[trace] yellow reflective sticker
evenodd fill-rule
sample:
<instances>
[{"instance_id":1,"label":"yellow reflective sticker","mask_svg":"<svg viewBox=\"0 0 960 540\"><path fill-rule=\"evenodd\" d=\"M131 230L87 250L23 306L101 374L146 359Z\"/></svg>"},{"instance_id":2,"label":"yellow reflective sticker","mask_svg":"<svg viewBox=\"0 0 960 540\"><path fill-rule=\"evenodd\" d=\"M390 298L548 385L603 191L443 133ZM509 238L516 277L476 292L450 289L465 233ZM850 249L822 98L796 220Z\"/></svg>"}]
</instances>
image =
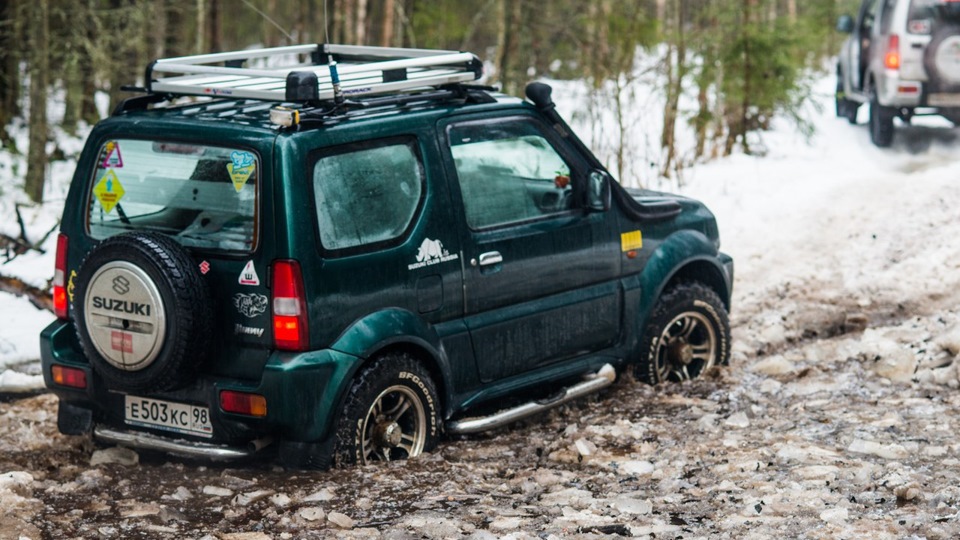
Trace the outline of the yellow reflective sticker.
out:
<instances>
[{"instance_id":1,"label":"yellow reflective sticker","mask_svg":"<svg viewBox=\"0 0 960 540\"><path fill-rule=\"evenodd\" d=\"M636 231L626 232L621 234L621 248L623 252L642 249L643 242L642 238L642 234L640 230L634 230Z\"/></svg>"},{"instance_id":2,"label":"yellow reflective sticker","mask_svg":"<svg viewBox=\"0 0 960 540\"><path fill-rule=\"evenodd\" d=\"M94 194L100 202L105 212L109 214L118 203L123 196L125 192L113 169L109 169L93 189Z\"/></svg>"},{"instance_id":3,"label":"yellow reflective sticker","mask_svg":"<svg viewBox=\"0 0 960 540\"><path fill-rule=\"evenodd\" d=\"M72 269L70 274L67 289L67 293L71 304L74 300L75 288L75 283L74 281L77 276L77 272Z\"/></svg>"}]
</instances>

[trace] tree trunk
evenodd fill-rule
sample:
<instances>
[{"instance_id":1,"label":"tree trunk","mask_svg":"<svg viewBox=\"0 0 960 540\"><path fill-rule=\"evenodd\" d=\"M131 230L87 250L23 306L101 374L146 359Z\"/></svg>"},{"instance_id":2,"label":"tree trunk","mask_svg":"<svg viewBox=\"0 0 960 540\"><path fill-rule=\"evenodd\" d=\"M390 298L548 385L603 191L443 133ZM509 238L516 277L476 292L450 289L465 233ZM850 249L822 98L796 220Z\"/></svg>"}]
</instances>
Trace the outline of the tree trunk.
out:
<instances>
[{"instance_id":1,"label":"tree trunk","mask_svg":"<svg viewBox=\"0 0 960 540\"><path fill-rule=\"evenodd\" d=\"M19 17L17 6L7 2L0 2L0 21L6 21L10 23L0 27L0 146L7 146L10 140L5 128L14 117L19 116L19 96L20 92L19 59L16 30L19 26L18 21Z\"/></svg>"},{"instance_id":2,"label":"tree trunk","mask_svg":"<svg viewBox=\"0 0 960 540\"><path fill-rule=\"evenodd\" d=\"M222 14L221 4L221 0L207 0L209 8L207 27L207 38L206 40L207 48L205 52L219 52L223 50L222 35L221 12Z\"/></svg>"},{"instance_id":3,"label":"tree trunk","mask_svg":"<svg viewBox=\"0 0 960 540\"><path fill-rule=\"evenodd\" d=\"M669 47L666 59L667 65L667 93L664 111L664 122L661 137L661 147L665 154L664 159L660 172L663 177L670 178L670 170L675 167L676 149L675 131L678 114L679 99L683 88L683 81L686 75L685 13L683 7L683 0L673 0L672 9L665 24L671 26L676 44Z\"/></svg>"},{"instance_id":4,"label":"tree trunk","mask_svg":"<svg viewBox=\"0 0 960 540\"><path fill-rule=\"evenodd\" d=\"M393 45L394 27L396 23L395 11L396 11L394 0L384 0L383 5L383 16L381 38L380 42L382 46L388 47Z\"/></svg>"},{"instance_id":5,"label":"tree trunk","mask_svg":"<svg viewBox=\"0 0 960 540\"><path fill-rule=\"evenodd\" d=\"M183 29L184 17L180 7L175 0L167 0L164 2L165 8L165 35L163 56L170 57L175 57L182 56L186 53L183 43L183 39L184 33Z\"/></svg>"},{"instance_id":6,"label":"tree trunk","mask_svg":"<svg viewBox=\"0 0 960 540\"><path fill-rule=\"evenodd\" d=\"M205 0L196 0L196 30L194 52L196 54L204 54L207 48L206 44L207 24L207 8Z\"/></svg>"},{"instance_id":7,"label":"tree trunk","mask_svg":"<svg viewBox=\"0 0 960 540\"><path fill-rule=\"evenodd\" d=\"M49 0L33 0L31 4L30 33L30 96L28 166L25 181L25 193L34 202L42 202L47 165L46 144L48 136L48 130L46 110L47 104L47 89L49 81Z\"/></svg>"},{"instance_id":8,"label":"tree trunk","mask_svg":"<svg viewBox=\"0 0 960 540\"><path fill-rule=\"evenodd\" d=\"M357 44L355 32L356 8L356 0L342 0L342 15L341 28L343 43L346 44Z\"/></svg>"},{"instance_id":9,"label":"tree trunk","mask_svg":"<svg viewBox=\"0 0 960 540\"><path fill-rule=\"evenodd\" d=\"M356 43L359 45L366 45L367 39L366 26L367 28L367 0L357 0L356 27L355 33L356 35Z\"/></svg>"}]
</instances>

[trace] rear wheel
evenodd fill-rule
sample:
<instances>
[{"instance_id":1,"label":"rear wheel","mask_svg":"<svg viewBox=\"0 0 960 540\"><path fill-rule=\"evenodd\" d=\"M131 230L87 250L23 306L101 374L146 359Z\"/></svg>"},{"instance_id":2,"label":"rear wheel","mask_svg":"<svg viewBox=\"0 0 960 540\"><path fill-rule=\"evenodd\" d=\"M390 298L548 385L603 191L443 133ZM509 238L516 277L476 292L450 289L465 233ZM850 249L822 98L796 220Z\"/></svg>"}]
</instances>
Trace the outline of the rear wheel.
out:
<instances>
[{"instance_id":1,"label":"rear wheel","mask_svg":"<svg viewBox=\"0 0 960 540\"><path fill-rule=\"evenodd\" d=\"M841 74L838 69L835 99L836 116L839 118L846 118L850 124L857 124L857 115L859 107L859 103L846 98Z\"/></svg>"},{"instance_id":2,"label":"rear wheel","mask_svg":"<svg viewBox=\"0 0 960 540\"><path fill-rule=\"evenodd\" d=\"M701 283L689 282L676 285L665 291L657 301L641 341L641 356L636 366L635 374L639 379L651 384L656 384L667 381L678 382L695 378L714 365L726 365L729 361L730 329L726 309L716 292Z\"/></svg>"},{"instance_id":3,"label":"rear wheel","mask_svg":"<svg viewBox=\"0 0 960 540\"><path fill-rule=\"evenodd\" d=\"M423 365L408 354L387 354L377 359L362 371L349 393L338 426L335 456L338 465L359 464L410 458L430 450L436 445L440 433L439 402L435 386Z\"/></svg>"},{"instance_id":4,"label":"rear wheel","mask_svg":"<svg viewBox=\"0 0 960 540\"><path fill-rule=\"evenodd\" d=\"M875 89L871 89L870 96L869 113L869 126L871 141L878 147L886 148L892 144L893 136L893 120L895 113L892 108L880 105L878 99Z\"/></svg>"}]
</instances>

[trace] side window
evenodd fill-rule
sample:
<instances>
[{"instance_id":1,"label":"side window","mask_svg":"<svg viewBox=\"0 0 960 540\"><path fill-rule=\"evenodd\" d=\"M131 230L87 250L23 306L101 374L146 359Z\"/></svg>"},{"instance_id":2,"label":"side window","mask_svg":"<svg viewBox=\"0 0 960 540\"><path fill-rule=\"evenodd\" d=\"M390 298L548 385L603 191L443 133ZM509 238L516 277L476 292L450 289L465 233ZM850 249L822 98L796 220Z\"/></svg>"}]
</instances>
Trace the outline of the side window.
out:
<instances>
[{"instance_id":1,"label":"side window","mask_svg":"<svg viewBox=\"0 0 960 540\"><path fill-rule=\"evenodd\" d=\"M504 122L466 124L450 127L448 134L462 196L467 223L471 229L482 229L504 224L535 219L572 209L573 200L569 166L534 123L527 120L517 119Z\"/></svg>"},{"instance_id":2,"label":"side window","mask_svg":"<svg viewBox=\"0 0 960 540\"><path fill-rule=\"evenodd\" d=\"M409 226L418 208L423 193L424 173L414 142L393 140L337 149L318 158L313 165L313 184L320 238L325 249L338 250L389 241L402 236Z\"/></svg>"},{"instance_id":3,"label":"side window","mask_svg":"<svg viewBox=\"0 0 960 540\"><path fill-rule=\"evenodd\" d=\"M883 6L880 22L880 33L884 35L891 33L891 24L896 4L896 0L886 0Z\"/></svg>"}]
</instances>

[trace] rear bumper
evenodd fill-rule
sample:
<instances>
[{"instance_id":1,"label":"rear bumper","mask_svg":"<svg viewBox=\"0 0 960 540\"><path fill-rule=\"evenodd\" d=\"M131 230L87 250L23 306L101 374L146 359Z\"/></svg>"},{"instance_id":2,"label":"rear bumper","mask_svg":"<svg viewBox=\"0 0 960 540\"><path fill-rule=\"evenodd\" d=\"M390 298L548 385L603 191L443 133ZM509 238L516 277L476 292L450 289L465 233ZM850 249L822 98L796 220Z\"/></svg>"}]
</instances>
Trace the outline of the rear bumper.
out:
<instances>
[{"instance_id":1,"label":"rear bumper","mask_svg":"<svg viewBox=\"0 0 960 540\"><path fill-rule=\"evenodd\" d=\"M328 446L341 397L359 361L356 357L330 350L313 351L304 353L272 353L264 367L259 382L204 375L188 387L161 393L136 393L141 397L205 407L209 410L213 433L210 438L129 424L126 419L125 404L127 393L108 388L80 351L71 322L56 321L41 332L41 360L45 384L60 398L59 427L62 433L89 434L102 441L126 446L210 459L236 459L253 455L272 441ZM220 408L219 395L224 389L263 395L267 402L267 415L258 418L227 412ZM88 387L81 389L60 386L53 382L51 370L57 365L84 370Z\"/></svg>"}]
</instances>

